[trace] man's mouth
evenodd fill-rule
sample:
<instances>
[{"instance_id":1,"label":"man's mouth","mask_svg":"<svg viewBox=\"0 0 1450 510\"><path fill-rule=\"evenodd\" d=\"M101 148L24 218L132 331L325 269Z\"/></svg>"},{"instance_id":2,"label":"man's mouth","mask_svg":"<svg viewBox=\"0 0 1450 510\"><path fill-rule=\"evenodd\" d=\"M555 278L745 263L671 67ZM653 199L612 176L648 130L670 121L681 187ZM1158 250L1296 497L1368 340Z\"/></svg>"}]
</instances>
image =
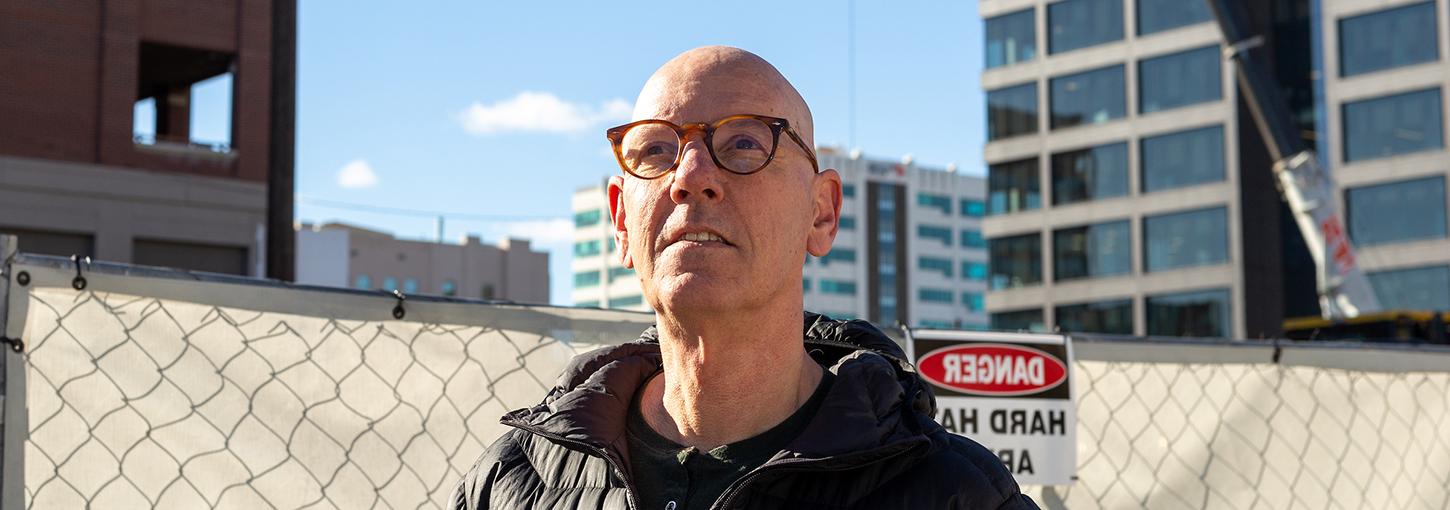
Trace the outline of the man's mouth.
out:
<instances>
[{"instance_id":1,"label":"man's mouth","mask_svg":"<svg viewBox=\"0 0 1450 510\"><path fill-rule=\"evenodd\" d=\"M712 233L706 232L698 232L696 233L690 233L684 234L680 239L686 241L707 242L725 242L722 238Z\"/></svg>"}]
</instances>

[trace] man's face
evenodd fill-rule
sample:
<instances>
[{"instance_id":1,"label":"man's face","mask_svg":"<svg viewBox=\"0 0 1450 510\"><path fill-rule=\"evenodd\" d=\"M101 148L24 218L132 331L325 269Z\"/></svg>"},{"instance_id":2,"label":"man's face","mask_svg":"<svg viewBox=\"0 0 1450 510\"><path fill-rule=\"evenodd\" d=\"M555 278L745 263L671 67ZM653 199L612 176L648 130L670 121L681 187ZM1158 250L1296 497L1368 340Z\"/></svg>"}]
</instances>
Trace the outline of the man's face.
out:
<instances>
[{"instance_id":1,"label":"man's face","mask_svg":"<svg viewBox=\"0 0 1450 510\"><path fill-rule=\"evenodd\" d=\"M741 176L715 166L700 132L692 132L684 142L684 152L675 171L650 181L630 176L617 176L610 181L611 206L616 222L616 234L624 264L637 270L647 299L656 310L684 313L763 307L786 292L801 293L801 270L807 251L824 254L835 234L835 216L839 210L839 179L833 170L817 174L803 149L782 133L773 160L763 171ZM757 73L735 72L691 73L689 68L670 75L668 63L646 86L636 105L635 119L663 119L677 124L708 123L736 114L757 114L786 118L792 125L809 127L809 114L793 91L786 93ZM825 208L829 226L820 219Z\"/></svg>"}]
</instances>

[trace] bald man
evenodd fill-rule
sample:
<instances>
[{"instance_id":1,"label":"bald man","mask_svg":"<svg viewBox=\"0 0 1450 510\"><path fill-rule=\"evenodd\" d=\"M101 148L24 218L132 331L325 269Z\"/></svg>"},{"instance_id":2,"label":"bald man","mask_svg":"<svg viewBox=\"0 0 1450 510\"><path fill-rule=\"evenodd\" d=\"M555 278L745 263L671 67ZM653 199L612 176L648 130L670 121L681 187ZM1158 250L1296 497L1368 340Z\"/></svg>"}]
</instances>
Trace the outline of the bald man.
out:
<instances>
[{"instance_id":1,"label":"bald man","mask_svg":"<svg viewBox=\"0 0 1450 510\"><path fill-rule=\"evenodd\" d=\"M993 453L966 438L945 432L933 419L934 398L897 345L865 321L837 321L803 311L802 267L807 255L825 256L834 241L842 202L840 176L832 169L819 169L814 153L811 112L797 91L773 66L754 54L730 47L703 47L683 53L662 66L643 86L631 122L606 132L623 172L609 181L608 192L621 265L635 269L658 321L637 341L584 354L573 361L541 404L509 413L501 421L514 428L487 449L453 494L455 508L766 509L1002 509L1035 508Z\"/></svg>"}]
</instances>

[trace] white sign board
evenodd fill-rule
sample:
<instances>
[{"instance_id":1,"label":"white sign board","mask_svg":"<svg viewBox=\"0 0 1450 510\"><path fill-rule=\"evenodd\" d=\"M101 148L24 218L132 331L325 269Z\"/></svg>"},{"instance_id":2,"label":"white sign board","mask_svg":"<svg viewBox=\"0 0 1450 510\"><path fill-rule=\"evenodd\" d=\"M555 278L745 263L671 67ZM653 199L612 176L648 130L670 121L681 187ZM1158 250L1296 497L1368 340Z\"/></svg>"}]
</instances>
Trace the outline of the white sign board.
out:
<instances>
[{"instance_id":1,"label":"white sign board","mask_svg":"<svg viewBox=\"0 0 1450 510\"><path fill-rule=\"evenodd\" d=\"M920 375L934 388L937 405L936 419L947 431L971 438L996 453L1021 485L1069 485L1076 479L1075 404L1071 382L1073 360L1070 341L1063 335L927 330L907 330L910 353Z\"/></svg>"}]
</instances>

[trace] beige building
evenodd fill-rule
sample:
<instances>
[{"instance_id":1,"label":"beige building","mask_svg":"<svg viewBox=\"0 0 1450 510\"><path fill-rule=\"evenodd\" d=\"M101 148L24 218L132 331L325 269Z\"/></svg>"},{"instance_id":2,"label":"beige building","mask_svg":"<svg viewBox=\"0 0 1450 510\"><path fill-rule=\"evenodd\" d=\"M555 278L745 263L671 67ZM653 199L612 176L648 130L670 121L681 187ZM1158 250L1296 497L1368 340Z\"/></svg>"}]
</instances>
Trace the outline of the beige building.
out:
<instances>
[{"instance_id":1,"label":"beige building","mask_svg":"<svg viewBox=\"0 0 1450 510\"><path fill-rule=\"evenodd\" d=\"M540 304L549 302L548 253L533 251L527 239L505 239L497 246L482 244L477 236L468 236L457 244L398 239L389 234L345 224L330 223L322 225L302 224L297 231L297 283L367 289L398 290L406 294L423 294L487 299Z\"/></svg>"}]
</instances>

